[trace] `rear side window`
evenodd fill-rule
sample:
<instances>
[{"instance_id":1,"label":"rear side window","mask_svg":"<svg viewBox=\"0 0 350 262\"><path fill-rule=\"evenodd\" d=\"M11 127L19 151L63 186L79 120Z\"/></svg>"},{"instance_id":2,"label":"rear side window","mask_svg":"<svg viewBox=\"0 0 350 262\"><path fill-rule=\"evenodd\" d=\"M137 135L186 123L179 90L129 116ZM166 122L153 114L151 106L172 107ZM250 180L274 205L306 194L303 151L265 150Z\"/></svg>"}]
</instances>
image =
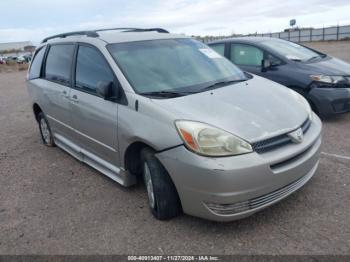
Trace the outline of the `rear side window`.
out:
<instances>
[{"instance_id":1,"label":"rear side window","mask_svg":"<svg viewBox=\"0 0 350 262\"><path fill-rule=\"evenodd\" d=\"M94 48L85 46L79 46L77 59L76 70L76 81L75 86L80 89L90 92L95 93L98 82L102 81L107 82L111 82L114 80L114 76L105 59L99 51Z\"/></svg>"},{"instance_id":2,"label":"rear side window","mask_svg":"<svg viewBox=\"0 0 350 262\"><path fill-rule=\"evenodd\" d=\"M225 44L216 44L209 46L218 53L223 56L224 56L225 50Z\"/></svg>"},{"instance_id":3,"label":"rear side window","mask_svg":"<svg viewBox=\"0 0 350 262\"><path fill-rule=\"evenodd\" d=\"M29 79L32 80L30 79L40 78L41 74L41 69L42 63L44 56L46 48L46 46L43 47L37 51L32 62L31 63L29 74Z\"/></svg>"},{"instance_id":4,"label":"rear side window","mask_svg":"<svg viewBox=\"0 0 350 262\"><path fill-rule=\"evenodd\" d=\"M62 44L58 45L54 45L50 47L47 57L46 61L45 74L46 79L50 80L64 84L70 84L71 69L74 50L75 46L70 44Z\"/></svg>"},{"instance_id":5,"label":"rear side window","mask_svg":"<svg viewBox=\"0 0 350 262\"><path fill-rule=\"evenodd\" d=\"M240 44L232 44L231 47L231 52L230 57L231 61L238 65L258 66L262 66L261 65L263 58L263 51L260 49L256 47L248 45Z\"/></svg>"}]
</instances>

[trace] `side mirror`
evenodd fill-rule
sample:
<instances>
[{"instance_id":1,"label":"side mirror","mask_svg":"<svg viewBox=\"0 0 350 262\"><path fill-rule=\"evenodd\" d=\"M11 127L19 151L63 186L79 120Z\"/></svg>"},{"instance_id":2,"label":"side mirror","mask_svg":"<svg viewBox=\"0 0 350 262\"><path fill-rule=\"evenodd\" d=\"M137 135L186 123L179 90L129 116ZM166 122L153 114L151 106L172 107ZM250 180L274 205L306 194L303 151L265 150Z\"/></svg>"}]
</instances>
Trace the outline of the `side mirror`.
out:
<instances>
[{"instance_id":1,"label":"side mirror","mask_svg":"<svg viewBox=\"0 0 350 262\"><path fill-rule=\"evenodd\" d=\"M97 94L98 95L106 100L114 100L118 97L118 93L112 81L108 82L104 81L99 81L97 84L96 92Z\"/></svg>"},{"instance_id":2,"label":"side mirror","mask_svg":"<svg viewBox=\"0 0 350 262\"><path fill-rule=\"evenodd\" d=\"M269 59L266 59L262 60L262 70L263 72L269 70L267 69L271 68L272 64L270 60Z\"/></svg>"}]
</instances>

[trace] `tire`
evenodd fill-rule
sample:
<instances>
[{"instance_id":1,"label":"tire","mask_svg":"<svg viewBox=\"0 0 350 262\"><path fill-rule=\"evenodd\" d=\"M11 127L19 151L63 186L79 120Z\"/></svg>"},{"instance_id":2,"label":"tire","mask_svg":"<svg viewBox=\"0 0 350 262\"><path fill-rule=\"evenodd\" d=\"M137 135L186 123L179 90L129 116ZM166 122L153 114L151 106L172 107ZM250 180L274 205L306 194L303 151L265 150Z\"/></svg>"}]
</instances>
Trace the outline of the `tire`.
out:
<instances>
[{"instance_id":1,"label":"tire","mask_svg":"<svg viewBox=\"0 0 350 262\"><path fill-rule=\"evenodd\" d=\"M45 145L51 147L55 146L55 145L51 129L47 120L44 113L42 112L40 112L37 117L40 132L42 140L44 144Z\"/></svg>"},{"instance_id":2,"label":"tire","mask_svg":"<svg viewBox=\"0 0 350 262\"><path fill-rule=\"evenodd\" d=\"M167 220L175 217L181 214L182 210L180 200L176 189L168 173L159 161L154 155L154 153L150 148L146 148L141 151L141 155L142 171L146 189L148 195L149 205L152 213L157 219L162 220Z\"/></svg>"}]
</instances>

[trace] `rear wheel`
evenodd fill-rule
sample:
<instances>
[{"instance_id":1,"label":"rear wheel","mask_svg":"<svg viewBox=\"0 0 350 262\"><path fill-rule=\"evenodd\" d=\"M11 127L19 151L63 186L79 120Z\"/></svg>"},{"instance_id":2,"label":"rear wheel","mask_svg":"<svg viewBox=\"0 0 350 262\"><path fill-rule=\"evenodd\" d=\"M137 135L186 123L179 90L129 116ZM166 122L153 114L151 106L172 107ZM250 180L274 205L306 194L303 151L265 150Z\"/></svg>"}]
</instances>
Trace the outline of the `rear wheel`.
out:
<instances>
[{"instance_id":1,"label":"rear wheel","mask_svg":"<svg viewBox=\"0 0 350 262\"><path fill-rule=\"evenodd\" d=\"M39 126L39 128L43 143L47 146L51 146L49 147L55 146L55 145L50 127L48 122L43 112L40 112L37 117Z\"/></svg>"},{"instance_id":2,"label":"rear wheel","mask_svg":"<svg viewBox=\"0 0 350 262\"><path fill-rule=\"evenodd\" d=\"M149 206L153 215L158 219L163 220L170 219L177 216L181 213L181 205L179 197L176 189L169 175L165 169L159 161L154 155L153 151L147 148L144 148L141 153L143 172L143 176L148 196Z\"/></svg>"}]
</instances>

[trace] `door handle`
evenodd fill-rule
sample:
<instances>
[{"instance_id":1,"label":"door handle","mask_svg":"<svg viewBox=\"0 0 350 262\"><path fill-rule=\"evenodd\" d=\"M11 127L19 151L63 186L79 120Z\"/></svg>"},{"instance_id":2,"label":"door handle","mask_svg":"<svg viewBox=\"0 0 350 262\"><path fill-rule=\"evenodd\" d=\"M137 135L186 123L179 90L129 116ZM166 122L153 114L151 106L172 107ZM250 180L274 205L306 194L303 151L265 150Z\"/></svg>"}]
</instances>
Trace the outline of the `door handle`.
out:
<instances>
[{"instance_id":1,"label":"door handle","mask_svg":"<svg viewBox=\"0 0 350 262\"><path fill-rule=\"evenodd\" d=\"M78 102L79 101L77 95L73 95L71 98L72 101L74 102Z\"/></svg>"}]
</instances>

